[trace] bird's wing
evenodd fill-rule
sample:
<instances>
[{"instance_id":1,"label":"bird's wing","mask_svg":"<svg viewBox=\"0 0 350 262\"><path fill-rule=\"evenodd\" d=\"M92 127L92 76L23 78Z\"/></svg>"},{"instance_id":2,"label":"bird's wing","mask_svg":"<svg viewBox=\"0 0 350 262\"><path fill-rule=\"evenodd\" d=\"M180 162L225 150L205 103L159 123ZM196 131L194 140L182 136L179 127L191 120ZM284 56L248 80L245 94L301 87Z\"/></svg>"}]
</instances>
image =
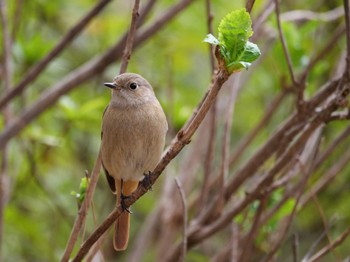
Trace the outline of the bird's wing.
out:
<instances>
[{"instance_id":1,"label":"bird's wing","mask_svg":"<svg viewBox=\"0 0 350 262\"><path fill-rule=\"evenodd\" d=\"M116 193L116 189L115 182L114 178L110 175L108 171L105 167L103 163L103 160L102 162L102 166L104 170L107 180L111 190L114 194ZM102 118L104 117L105 113L107 110L109 106L108 104L104 110ZM101 130L101 141L103 138L103 130Z\"/></svg>"}]
</instances>

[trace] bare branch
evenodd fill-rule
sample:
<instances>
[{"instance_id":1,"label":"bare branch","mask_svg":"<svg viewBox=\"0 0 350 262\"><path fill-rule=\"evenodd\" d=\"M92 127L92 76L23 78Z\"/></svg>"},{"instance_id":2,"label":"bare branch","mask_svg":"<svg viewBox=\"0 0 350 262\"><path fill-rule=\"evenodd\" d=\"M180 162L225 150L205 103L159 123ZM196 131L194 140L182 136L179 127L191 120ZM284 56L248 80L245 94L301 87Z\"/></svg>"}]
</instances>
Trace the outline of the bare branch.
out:
<instances>
[{"instance_id":1,"label":"bare branch","mask_svg":"<svg viewBox=\"0 0 350 262\"><path fill-rule=\"evenodd\" d=\"M254 239L258 231L260 225L261 217L262 213L266 207L268 198L268 194L263 194L260 200L259 206L254 216L254 219L251 227L249 232L248 233L244 238L242 251L239 259L237 260L243 262L247 261L247 262L251 261L252 247L253 247Z\"/></svg>"},{"instance_id":2,"label":"bare branch","mask_svg":"<svg viewBox=\"0 0 350 262\"><path fill-rule=\"evenodd\" d=\"M216 101L215 101L208 115L210 119L208 144L206 152L204 167L204 175L203 179L202 188L199 198L199 203L197 211L199 212L203 208L204 204L207 200L207 198L209 191L209 181L210 175L212 171L212 166L214 159L214 151L216 131L216 118L217 110ZM213 24L212 26L213 17L211 7L211 0L206 0L205 2L206 6L207 24L208 33L213 33ZM212 76L214 76L215 68L214 46L209 44L209 51L211 71Z\"/></svg>"},{"instance_id":3,"label":"bare branch","mask_svg":"<svg viewBox=\"0 0 350 262\"><path fill-rule=\"evenodd\" d=\"M99 151L91 176L89 185L86 191L85 198L82 204L77 216L68 241L66 246L65 251L61 260L61 262L65 262L69 261L70 256L72 252L78 237L80 231L85 221L85 219L87 215L90 204L92 201L93 196L96 185L99 177L101 166L101 155L100 151Z\"/></svg>"},{"instance_id":4,"label":"bare branch","mask_svg":"<svg viewBox=\"0 0 350 262\"><path fill-rule=\"evenodd\" d=\"M175 178L176 185L178 189L180 194L183 211L183 230L182 235L183 233L182 242L182 250L181 255L179 258L179 260L180 262L185 261L185 257L187 252L187 220L188 222L187 213L187 204L184 190L183 189L178 178Z\"/></svg>"},{"instance_id":5,"label":"bare branch","mask_svg":"<svg viewBox=\"0 0 350 262\"><path fill-rule=\"evenodd\" d=\"M298 236L297 234L293 234L292 252L293 256L293 262L297 262L298 260L298 251L299 243Z\"/></svg>"},{"instance_id":6,"label":"bare branch","mask_svg":"<svg viewBox=\"0 0 350 262\"><path fill-rule=\"evenodd\" d=\"M346 230L336 239L334 241L323 248L308 260L308 262L314 262L318 261L325 255L333 249L343 243L347 238L350 234L350 227Z\"/></svg>"},{"instance_id":7,"label":"bare branch","mask_svg":"<svg viewBox=\"0 0 350 262\"><path fill-rule=\"evenodd\" d=\"M293 70L292 62L288 50L285 38L284 37L281 24L280 17L279 0L275 0L275 8L277 24L280 38L282 44L283 50L287 63L290 76L293 85L298 86Z\"/></svg>"},{"instance_id":8,"label":"bare branch","mask_svg":"<svg viewBox=\"0 0 350 262\"><path fill-rule=\"evenodd\" d=\"M247 0L246 5L245 7L247 12L250 13L251 13L251 12L253 8L253 6L255 2L255 0Z\"/></svg>"},{"instance_id":9,"label":"bare branch","mask_svg":"<svg viewBox=\"0 0 350 262\"><path fill-rule=\"evenodd\" d=\"M134 7L133 7L131 23L126 42L125 48L123 54L122 61L119 74L125 73L130 59L134 41L137 26L137 22L139 14L138 12L140 3L140 0L135 0L134 3Z\"/></svg>"},{"instance_id":10,"label":"bare branch","mask_svg":"<svg viewBox=\"0 0 350 262\"><path fill-rule=\"evenodd\" d=\"M346 70L345 73L349 79L350 75L350 71L349 73L350 67L350 16L349 1L347 0L343 0L344 9L345 17L346 38L347 46L346 66Z\"/></svg>"},{"instance_id":11,"label":"bare branch","mask_svg":"<svg viewBox=\"0 0 350 262\"><path fill-rule=\"evenodd\" d=\"M328 22L336 20L340 18L344 15L344 10L343 6L340 6L336 8L329 11L323 12L315 12L308 10L295 10L283 13L280 16L281 20L284 21L288 22L293 21L299 21L312 20Z\"/></svg>"}]
</instances>

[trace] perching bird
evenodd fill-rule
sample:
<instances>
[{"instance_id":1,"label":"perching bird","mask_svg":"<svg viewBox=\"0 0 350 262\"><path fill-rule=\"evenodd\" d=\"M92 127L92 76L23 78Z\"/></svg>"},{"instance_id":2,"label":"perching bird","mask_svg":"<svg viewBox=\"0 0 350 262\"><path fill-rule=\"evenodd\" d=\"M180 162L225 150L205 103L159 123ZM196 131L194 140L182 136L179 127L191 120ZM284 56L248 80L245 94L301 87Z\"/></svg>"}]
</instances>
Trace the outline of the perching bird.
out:
<instances>
[{"instance_id":1,"label":"perching bird","mask_svg":"<svg viewBox=\"0 0 350 262\"><path fill-rule=\"evenodd\" d=\"M139 181L144 178L144 174L148 173L154 169L159 161L165 144L165 138L168 126L164 112L149 82L139 75L132 73L124 73L114 78L113 82L103 84L112 89L112 98L104 113L102 124L102 142L101 146L102 162L110 188L117 197L117 204L119 204L137 188ZM115 223L115 230L113 243L115 250L125 250L128 244L130 221L130 213L125 209Z\"/></svg>"}]
</instances>

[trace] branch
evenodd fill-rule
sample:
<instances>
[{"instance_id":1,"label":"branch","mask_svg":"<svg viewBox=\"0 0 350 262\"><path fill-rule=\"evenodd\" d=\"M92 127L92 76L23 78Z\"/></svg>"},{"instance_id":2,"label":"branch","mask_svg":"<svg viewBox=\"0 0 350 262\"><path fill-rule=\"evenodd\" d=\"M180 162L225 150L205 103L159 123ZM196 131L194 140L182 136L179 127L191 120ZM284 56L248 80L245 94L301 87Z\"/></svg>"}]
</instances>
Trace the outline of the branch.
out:
<instances>
[{"instance_id":1,"label":"branch","mask_svg":"<svg viewBox=\"0 0 350 262\"><path fill-rule=\"evenodd\" d=\"M283 50L287 63L290 76L291 79L293 84L296 86L298 86L293 70L292 62L290 56L283 33L281 24L280 17L279 0L275 0L275 8L277 24L280 38L282 44Z\"/></svg>"},{"instance_id":2,"label":"branch","mask_svg":"<svg viewBox=\"0 0 350 262\"><path fill-rule=\"evenodd\" d=\"M255 2L255 0L247 0L246 4L246 8L245 6L247 12L250 13L251 13L253 6Z\"/></svg>"},{"instance_id":3,"label":"branch","mask_svg":"<svg viewBox=\"0 0 350 262\"><path fill-rule=\"evenodd\" d=\"M8 127L5 128L0 135L0 150L7 142L7 141L16 135L32 121L48 108L54 105L55 102L63 95L85 82L91 79L95 75L102 72L109 65L121 57L123 48L125 46L126 38L125 34L118 43L102 55L94 58L72 72L59 82L42 94L41 97L28 108L22 110L23 112L20 116L11 122ZM194 0L184 0L170 8L157 20L141 33L136 36L134 46L139 46L157 32L180 12L185 8L191 4Z\"/></svg>"},{"instance_id":4,"label":"branch","mask_svg":"<svg viewBox=\"0 0 350 262\"><path fill-rule=\"evenodd\" d=\"M350 15L349 4L349 0L343 0L345 17L346 38L347 46L346 66L346 74L349 79L350 77L350 71L349 73L350 67Z\"/></svg>"},{"instance_id":5,"label":"branch","mask_svg":"<svg viewBox=\"0 0 350 262\"><path fill-rule=\"evenodd\" d=\"M216 120L217 110L216 101L215 101L210 111L208 116L210 120L209 127L209 132L208 143L205 157L204 170L204 174L201 192L199 198L199 204L197 209L198 213L204 205L206 203L209 191L209 180L212 169L214 158L215 143L216 131ZM206 7L207 23L207 29L209 34L213 32L213 24L212 26L213 17L211 7L211 0L205 0ZM214 76L215 69L216 65L215 62L214 51L215 47L213 45L209 45L209 51L211 71L211 75Z\"/></svg>"},{"instance_id":6,"label":"branch","mask_svg":"<svg viewBox=\"0 0 350 262\"><path fill-rule=\"evenodd\" d=\"M122 61L119 74L125 73L130 59L134 41L137 26L137 22L139 14L138 12L140 3L140 0L135 0L133 9L131 23L128 35L126 42L125 49L124 49Z\"/></svg>"},{"instance_id":7,"label":"branch","mask_svg":"<svg viewBox=\"0 0 350 262\"><path fill-rule=\"evenodd\" d=\"M178 189L180 194L183 211L183 230L182 235L183 233L182 248L182 252L180 258L179 256L179 261L183 262L184 260L185 262L185 258L187 251L187 223L188 219L186 198L185 197L185 193L181 185L179 180L176 177L175 179L176 185Z\"/></svg>"},{"instance_id":8,"label":"branch","mask_svg":"<svg viewBox=\"0 0 350 262\"><path fill-rule=\"evenodd\" d=\"M131 196L124 201L125 207L129 207L133 204L148 191L150 185L154 184L171 160L176 157L183 148L189 143L191 138L198 128L214 101L224 82L228 79L229 75L226 71L219 70L213 83L210 87L199 109L195 111L190 119L179 132L173 140L160 161L152 173L149 175L147 183L141 182L136 191L134 191ZM81 261L91 247L99 238L113 223L120 215L123 210L119 204L108 216L104 222L98 227L82 245L73 261Z\"/></svg>"},{"instance_id":9,"label":"branch","mask_svg":"<svg viewBox=\"0 0 350 262\"><path fill-rule=\"evenodd\" d=\"M21 94L29 84L35 80L43 70L47 67L49 63L61 53L82 31L88 24L111 0L100 0L77 24L73 26L55 47L41 60L36 64L30 68L27 74L23 76L21 82L2 96L0 99L0 110L9 102L15 97Z\"/></svg>"},{"instance_id":10,"label":"branch","mask_svg":"<svg viewBox=\"0 0 350 262\"><path fill-rule=\"evenodd\" d=\"M245 237L243 241L243 248L240 257L237 261L241 261L243 262L247 261L251 261L252 248L253 246L256 234L257 233L260 226L261 217L262 213L266 207L267 206L268 194L264 194L259 201L259 206L254 216L254 219L251 227L249 231Z\"/></svg>"},{"instance_id":11,"label":"branch","mask_svg":"<svg viewBox=\"0 0 350 262\"><path fill-rule=\"evenodd\" d=\"M336 247L343 243L350 234L350 227L346 230L335 240L334 241L323 248L317 253L308 260L308 262L314 262L318 261L325 255Z\"/></svg>"},{"instance_id":12,"label":"branch","mask_svg":"<svg viewBox=\"0 0 350 262\"><path fill-rule=\"evenodd\" d=\"M69 261L70 256L72 252L78 237L80 231L83 225L88 212L89 206L92 201L93 196L96 185L99 177L101 166L101 154L99 150L98 156L95 163L90 180L89 185L86 192L85 197L74 223L69 239L66 246L65 251L61 260L61 262L65 262Z\"/></svg>"},{"instance_id":13,"label":"branch","mask_svg":"<svg viewBox=\"0 0 350 262\"><path fill-rule=\"evenodd\" d=\"M190 247L191 247L206 239L226 226L232 219L249 205L253 201L259 197L262 189L272 182L274 177L296 156L304 146L306 142L320 124L324 122L336 108L336 99L333 99L325 109L319 112L307 126L304 131L294 143L284 153L277 161L273 168L262 177L260 181L250 193L246 194L245 198L239 201L229 210L220 217L208 225L201 224L197 221L193 223L193 226L189 228L188 242ZM169 261L173 261L179 255L179 246L177 246L172 250L170 252ZM216 198L212 201L215 202Z\"/></svg>"},{"instance_id":14,"label":"branch","mask_svg":"<svg viewBox=\"0 0 350 262\"><path fill-rule=\"evenodd\" d=\"M280 17L282 21L290 22L293 21L293 22L298 21L312 20L328 22L333 21L338 19L344 15L344 10L343 6L340 6L336 8L329 11L323 12L315 12L308 10L295 10L287 12L281 14Z\"/></svg>"}]
</instances>

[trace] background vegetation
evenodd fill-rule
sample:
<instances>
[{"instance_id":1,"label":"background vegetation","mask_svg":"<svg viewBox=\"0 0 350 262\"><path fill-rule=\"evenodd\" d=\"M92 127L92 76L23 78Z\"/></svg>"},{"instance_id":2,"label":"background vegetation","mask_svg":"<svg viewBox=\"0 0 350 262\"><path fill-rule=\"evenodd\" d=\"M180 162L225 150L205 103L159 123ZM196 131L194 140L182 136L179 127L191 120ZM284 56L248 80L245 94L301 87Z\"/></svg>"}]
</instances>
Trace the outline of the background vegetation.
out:
<instances>
[{"instance_id":1,"label":"background vegetation","mask_svg":"<svg viewBox=\"0 0 350 262\"><path fill-rule=\"evenodd\" d=\"M112 79L119 71L121 53L124 46L118 43L129 28L133 1L99 1L106 5L84 28L32 81L25 77L66 35L97 2L92 0L12 1L1 0L1 41L3 45L1 56L1 98L23 81L24 91L4 100L6 104L2 109L0 142L2 151L1 188L1 257L3 261L56 261L62 258L78 210L77 201L70 191L78 191L81 178L85 176L85 170L91 170L98 154L102 113L110 98L110 92L101 84ZM107 261L163 261L171 256L172 248L181 242L183 210L174 177L178 177L185 192L190 226L229 183L220 184L220 177L230 182L287 119L298 110L296 84L291 78L278 31L274 1L255 1L251 14L255 33L253 39L260 47L262 55L249 70L235 75L223 87L212 109L190 143L167 167L153 189L133 205L131 241L126 252L116 253L112 250L111 233L107 234L96 256ZM331 248L320 261L343 261L350 256L349 226L350 216L349 202L350 196L350 129L346 104L341 109L332 113L332 118L317 126L306 140L298 140L313 118L286 129L286 133L296 134L286 141L281 139L273 154L261 163L256 163L257 168L232 195L214 210L201 226L209 226L247 196L264 175L271 171L295 141L302 141L305 146L295 151L289 161L263 190L258 190L261 194L237 214L229 218L229 222L193 247L190 243L185 261L232 261L239 258L243 261L259 261L269 256L269 261L299 261L310 252L308 259L344 233L344 241L337 247ZM169 124L167 145L188 119L204 95L212 79L209 45L202 42L209 30L206 1L195 0L163 1L141 1L141 9L150 3L154 3L138 32L128 71L142 74L152 85L167 114ZM346 40L343 2L322 0L283 0L280 4L280 18L295 78L300 83L305 79L304 99L309 100L333 79L339 79L346 67ZM100 176L87 222L78 242L82 242L116 205L105 179ZM214 0L211 4L212 23L215 36L220 19L230 11L245 6L247 1ZM151 32L156 20L169 12L174 6L181 7L174 16L160 23L161 27ZM210 188L200 203L205 174L209 174ZM86 74L80 73L93 64ZM245 147L242 143L252 138ZM331 94L324 101L332 99ZM60 86L68 86L64 91Z\"/></svg>"}]
</instances>

